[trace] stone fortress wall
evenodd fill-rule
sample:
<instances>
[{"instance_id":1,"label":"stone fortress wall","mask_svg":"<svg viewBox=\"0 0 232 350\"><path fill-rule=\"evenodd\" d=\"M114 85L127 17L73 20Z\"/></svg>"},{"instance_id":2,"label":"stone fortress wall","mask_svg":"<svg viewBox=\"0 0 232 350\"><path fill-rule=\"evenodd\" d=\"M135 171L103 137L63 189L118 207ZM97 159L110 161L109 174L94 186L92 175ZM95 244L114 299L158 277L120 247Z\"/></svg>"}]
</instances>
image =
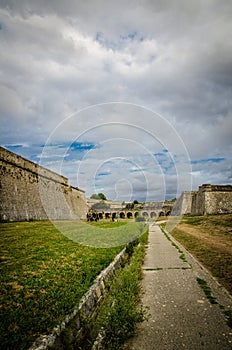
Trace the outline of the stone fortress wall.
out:
<instances>
[{"instance_id":1,"label":"stone fortress wall","mask_svg":"<svg viewBox=\"0 0 232 350\"><path fill-rule=\"evenodd\" d=\"M175 205L172 215L179 214L201 215L219 214L223 214L232 213L232 185L216 185L204 184L199 187L198 191L188 191L182 192Z\"/></svg>"},{"instance_id":2,"label":"stone fortress wall","mask_svg":"<svg viewBox=\"0 0 232 350\"><path fill-rule=\"evenodd\" d=\"M98 200L85 199L85 192L75 187L69 185L67 178L58 174L9 151L0 146L0 221L47 220L45 219L57 220L86 218L86 214L94 203L98 202ZM172 209L173 204L160 206L160 203L145 203L143 207L139 209L142 215L150 217L165 215L180 215L184 214L197 215L232 213L232 185L226 185L222 186L205 184L199 187L198 191L187 191L183 192ZM120 202L106 201L110 208L109 213L121 211L127 217L136 217L137 207L132 210L125 210Z\"/></svg>"},{"instance_id":3,"label":"stone fortress wall","mask_svg":"<svg viewBox=\"0 0 232 350\"><path fill-rule=\"evenodd\" d=\"M88 208L86 203L84 191L72 186L69 186L68 179L54 172L44 168L18 155L9 151L0 146L0 221L17 221L44 220L49 219L54 220L61 219L70 219L85 218Z\"/></svg>"}]
</instances>

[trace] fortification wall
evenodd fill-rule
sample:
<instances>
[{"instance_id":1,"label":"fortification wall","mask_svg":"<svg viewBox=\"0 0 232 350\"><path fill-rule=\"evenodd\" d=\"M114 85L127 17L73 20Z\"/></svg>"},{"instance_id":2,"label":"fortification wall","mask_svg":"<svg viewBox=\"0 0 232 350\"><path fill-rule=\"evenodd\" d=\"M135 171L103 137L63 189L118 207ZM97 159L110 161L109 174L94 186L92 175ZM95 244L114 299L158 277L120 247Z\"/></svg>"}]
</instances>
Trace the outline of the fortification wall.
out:
<instances>
[{"instance_id":1,"label":"fortification wall","mask_svg":"<svg viewBox=\"0 0 232 350\"><path fill-rule=\"evenodd\" d=\"M232 213L232 185L215 185L205 184L201 186L200 185L198 191L183 192L177 202L176 210L180 216L180 214L200 215L215 214L221 214Z\"/></svg>"},{"instance_id":2,"label":"fortification wall","mask_svg":"<svg viewBox=\"0 0 232 350\"><path fill-rule=\"evenodd\" d=\"M177 200L174 205L172 212L172 215L177 215L190 214L192 209L192 198L195 192L193 191L183 191L181 195Z\"/></svg>"},{"instance_id":3,"label":"fortification wall","mask_svg":"<svg viewBox=\"0 0 232 350\"><path fill-rule=\"evenodd\" d=\"M199 194L202 190L204 196L205 204L205 210L204 214L221 214L232 213L232 186L227 185L229 186L211 186L211 188L207 188L205 191L203 186L202 185L203 188L199 190Z\"/></svg>"},{"instance_id":4,"label":"fortification wall","mask_svg":"<svg viewBox=\"0 0 232 350\"><path fill-rule=\"evenodd\" d=\"M49 219L53 220L62 219L68 219L85 218L88 208L85 200L85 196L84 192L77 188L68 185L68 180L64 177L40 166L1 147L0 148L0 195L1 199L0 208L0 221L44 220Z\"/></svg>"},{"instance_id":5,"label":"fortification wall","mask_svg":"<svg viewBox=\"0 0 232 350\"><path fill-rule=\"evenodd\" d=\"M205 213L205 196L203 192L201 191L196 191L192 196L192 200L190 214L193 215L204 215Z\"/></svg>"}]
</instances>

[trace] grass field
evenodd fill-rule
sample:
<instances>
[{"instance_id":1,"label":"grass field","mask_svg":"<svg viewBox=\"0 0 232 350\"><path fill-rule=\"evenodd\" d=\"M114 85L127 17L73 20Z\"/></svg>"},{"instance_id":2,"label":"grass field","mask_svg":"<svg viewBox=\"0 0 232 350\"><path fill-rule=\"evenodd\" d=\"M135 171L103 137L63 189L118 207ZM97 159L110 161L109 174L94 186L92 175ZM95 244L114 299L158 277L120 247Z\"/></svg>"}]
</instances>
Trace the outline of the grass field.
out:
<instances>
[{"instance_id":1,"label":"grass field","mask_svg":"<svg viewBox=\"0 0 232 350\"><path fill-rule=\"evenodd\" d=\"M191 217L185 216L177 227L172 231L172 235L187 248L187 250L193 254L219 281L228 291L232 296L232 214L228 214L226 215L220 215L198 216Z\"/></svg>"},{"instance_id":2,"label":"grass field","mask_svg":"<svg viewBox=\"0 0 232 350\"><path fill-rule=\"evenodd\" d=\"M48 221L32 222L6 223L0 225L1 231L0 249L1 253L1 297L0 318L1 348L6 349L27 349L34 340L41 334L46 334L64 318L80 300L83 295L88 289L97 275L107 266L123 248L116 243L123 241L122 236L127 235L124 244L130 238L143 231L140 224L127 225L123 222L115 223L94 223L90 225L78 222L64 222L56 223L64 230L63 234ZM98 246L102 241L108 248L99 248L81 245L80 240L84 243L95 242ZM94 240L90 239L90 231L94 236Z\"/></svg>"},{"instance_id":3,"label":"grass field","mask_svg":"<svg viewBox=\"0 0 232 350\"><path fill-rule=\"evenodd\" d=\"M57 228L61 231L63 235L75 242L92 247L103 248L107 248L116 246L120 246L124 245L133 240L141 234L144 226L143 224L131 221L122 220L119 222L104 221L96 222L90 222L87 224L81 221L56 221L55 224Z\"/></svg>"}]
</instances>

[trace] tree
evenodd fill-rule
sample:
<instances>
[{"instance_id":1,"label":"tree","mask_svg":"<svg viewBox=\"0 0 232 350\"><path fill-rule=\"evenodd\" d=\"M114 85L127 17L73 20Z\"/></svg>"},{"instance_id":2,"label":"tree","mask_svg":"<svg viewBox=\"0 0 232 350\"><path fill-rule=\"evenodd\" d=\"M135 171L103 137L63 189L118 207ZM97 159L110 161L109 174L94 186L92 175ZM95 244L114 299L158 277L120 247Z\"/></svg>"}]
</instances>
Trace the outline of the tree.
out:
<instances>
[{"instance_id":1,"label":"tree","mask_svg":"<svg viewBox=\"0 0 232 350\"><path fill-rule=\"evenodd\" d=\"M106 196L102 193L97 193L99 194L92 194L90 198L93 199L95 199L106 200Z\"/></svg>"},{"instance_id":2,"label":"tree","mask_svg":"<svg viewBox=\"0 0 232 350\"><path fill-rule=\"evenodd\" d=\"M99 195L100 199L105 200L107 199L105 195L102 193L98 193L98 197Z\"/></svg>"},{"instance_id":3,"label":"tree","mask_svg":"<svg viewBox=\"0 0 232 350\"><path fill-rule=\"evenodd\" d=\"M133 203L134 204L139 204L138 200L134 200Z\"/></svg>"},{"instance_id":4,"label":"tree","mask_svg":"<svg viewBox=\"0 0 232 350\"><path fill-rule=\"evenodd\" d=\"M127 203L126 206L127 211L128 210L132 210L134 207L134 203Z\"/></svg>"}]
</instances>

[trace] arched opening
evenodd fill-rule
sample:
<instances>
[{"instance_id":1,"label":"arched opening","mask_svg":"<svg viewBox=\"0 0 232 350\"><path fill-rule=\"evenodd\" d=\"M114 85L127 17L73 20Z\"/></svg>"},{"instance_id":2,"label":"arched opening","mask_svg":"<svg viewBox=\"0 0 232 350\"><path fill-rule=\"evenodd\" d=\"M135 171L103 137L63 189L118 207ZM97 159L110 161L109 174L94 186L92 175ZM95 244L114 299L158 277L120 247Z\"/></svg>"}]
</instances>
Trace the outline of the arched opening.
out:
<instances>
[{"instance_id":1,"label":"arched opening","mask_svg":"<svg viewBox=\"0 0 232 350\"><path fill-rule=\"evenodd\" d=\"M103 219L103 213L99 213L99 215L98 213L99 219Z\"/></svg>"},{"instance_id":2,"label":"arched opening","mask_svg":"<svg viewBox=\"0 0 232 350\"><path fill-rule=\"evenodd\" d=\"M171 213L171 211L167 211L166 214L166 216L169 216Z\"/></svg>"},{"instance_id":3,"label":"arched opening","mask_svg":"<svg viewBox=\"0 0 232 350\"><path fill-rule=\"evenodd\" d=\"M111 215L110 213L105 213L105 219L109 219Z\"/></svg>"},{"instance_id":4,"label":"arched opening","mask_svg":"<svg viewBox=\"0 0 232 350\"><path fill-rule=\"evenodd\" d=\"M120 212L120 218L123 219L125 218L125 213L124 212Z\"/></svg>"},{"instance_id":5,"label":"arched opening","mask_svg":"<svg viewBox=\"0 0 232 350\"><path fill-rule=\"evenodd\" d=\"M127 218L129 219L133 217L133 214L130 212L127 213Z\"/></svg>"},{"instance_id":6,"label":"arched opening","mask_svg":"<svg viewBox=\"0 0 232 350\"><path fill-rule=\"evenodd\" d=\"M155 212L151 212L150 215L151 218L156 217L156 213Z\"/></svg>"},{"instance_id":7,"label":"arched opening","mask_svg":"<svg viewBox=\"0 0 232 350\"><path fill-rule=\"evenodd\" d=\"M160 217L165 215L163 211L162 210L159 214Z\"/></svg>"},{"instance_id":8,"label":"arched opening","mask_svg":"<svg viewBox=\"0 0 232 350\"><path fill-rule=\"evenodd\" d=\"M139 214L139 212L135 212L134 217L136 218Z\"/></svg>"},{"instance_id":9,"label":"arched opening","mask_svg":"<svg viewBox=\"0 0 232 350\"><path fill-rule=\"evenodd\" d=\"M143 212L142 214L144 217L148 217L148 213L147 212Z\"/></svg>"}]
</instances>

